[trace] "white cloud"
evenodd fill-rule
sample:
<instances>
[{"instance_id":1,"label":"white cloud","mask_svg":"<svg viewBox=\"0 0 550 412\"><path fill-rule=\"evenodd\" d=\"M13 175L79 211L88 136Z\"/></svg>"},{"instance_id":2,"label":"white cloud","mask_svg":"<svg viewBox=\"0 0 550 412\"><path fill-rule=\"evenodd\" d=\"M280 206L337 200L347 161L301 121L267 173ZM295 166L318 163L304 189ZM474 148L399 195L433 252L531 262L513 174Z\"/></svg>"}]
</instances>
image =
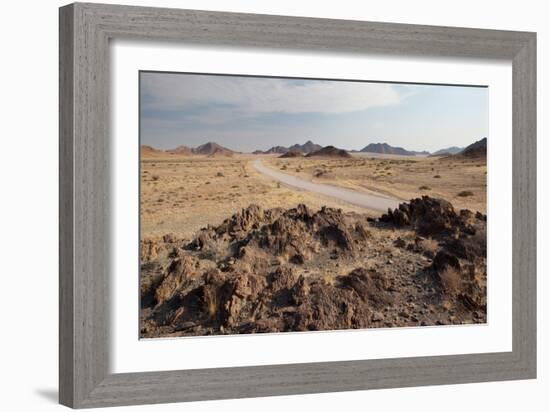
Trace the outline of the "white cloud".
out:
<instances>
[{"instance_id":1,"label":"white cloud","mask_svg":"<svg viewBox=\"0 0 550 412\"><path fill-rule=\"evenodd\" d=\"M142 78L142 89L145 99L144 110L185 110L196 106L217 104L230 105L239 112L248 114L273 112L294 113L316 112L323 113L339 113L365 110L372 107L392 105L400 102L404 97L391 84L355 82L321 81L295 81L280 79L234 77L224 76L192 75L179 74L143 73Z\"/></svg>"}]
</instances>

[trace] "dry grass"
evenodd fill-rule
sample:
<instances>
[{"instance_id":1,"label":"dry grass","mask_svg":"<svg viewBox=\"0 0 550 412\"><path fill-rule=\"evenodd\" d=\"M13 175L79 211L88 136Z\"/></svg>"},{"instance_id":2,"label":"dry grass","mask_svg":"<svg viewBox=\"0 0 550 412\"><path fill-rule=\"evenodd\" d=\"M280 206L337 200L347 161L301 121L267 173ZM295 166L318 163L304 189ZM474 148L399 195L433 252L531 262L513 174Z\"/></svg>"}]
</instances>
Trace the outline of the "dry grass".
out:
<instances>
[{"instance_id":1,"label":"dry grass","mask_svg":"<svg viewBox=\"0 0 550 412\"><path fill-rule=\"evenodd\" d=\"M218 300L216 292L214 289L206 289L204 296L204 302L206 307L206 311L209 319L213 320L216 318L218 311Z\"/></svg>"},{"instance_id":2,"label":"dry grass","mask_svg":"<svg viewBox=\"0 0 550 412\"><path fill-rule=\"evenodd\" d=\"M188 156L167 155L163 157L141 157L140 210L140 223L141 237L160 236L169 233L189 239L201 228L209 224L216 225L239 210L255 203L265 208L281 207L288 208L304 203L313 209L319 210L323 205L361 213L368 212L364 209L333 199L303 191L295 191L264 176L257 172L251 163L258 156L248 155L236 155L230 158L224 157ZM379 215L373 212L372 217Z\"/></svg>"},{"instance_id":3,"label":"dry grass","mask_svg":"<svg viewBox=\"0 0 550 412\"><path fill-rule=\"evenodd\" d=\"M285 172L309 180L322 180L323 182L364 192L375 192L406 200L422 195L429 191L430 196L450 200L457 209L467 209L486 213L486 160L482 158L468 159L447 158L447 159L411 156L372 155L368 154L354 153L352 158L344 159L316 159L312 158L290 159L266 158L264 164L278 170L284 165L288 168ZM467 191L473 194L465 196L457 196L457 194Z\"/></svg>"},{"instance_id":4,"label":"dry grass","mask_svg":"<svg viewBox=\"0 0 550 412\"><path fill-rule=\"evenodd\" d=\"M423 239L421 243L421 246L424 251L430 252L435 255L435 254L439 249L439 244L437 240L430 238L426 238L428 239Z\"/></svg>"},{"instance_id":5,"label":"dry grass","mask_svg":"<svg viewBox=\"0 0 550 412\"><path fill-rule=\"evenodd\" d=\"M333 286L335 282L334 276L332 274L328 274L323 276L323 281L325 285L330 286L328 285Z\"/></svg>"},{"instance_id":6,"label":"dry grass","mask_svg":"<svg viewBox=\"0 0 550 412\"><path fill-rule=\"evenodd\" d=\"M439 273L440 280L444 290L448 295L455 296L461 291L462 287L462 275L460 271L453 267L448 266L446 269Z\"/></svg>"}]
</instances>

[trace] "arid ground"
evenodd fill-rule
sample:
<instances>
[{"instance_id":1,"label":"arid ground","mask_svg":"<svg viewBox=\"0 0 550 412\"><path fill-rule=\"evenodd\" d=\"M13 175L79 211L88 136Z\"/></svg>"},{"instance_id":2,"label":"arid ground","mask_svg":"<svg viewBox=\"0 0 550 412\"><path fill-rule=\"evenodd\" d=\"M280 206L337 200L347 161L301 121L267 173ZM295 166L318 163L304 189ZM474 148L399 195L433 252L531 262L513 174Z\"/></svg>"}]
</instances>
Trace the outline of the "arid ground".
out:
<instances>
[{"instance_id":1,"label":"arid ground","mask_svg":"<svg viewBox=\"0 0 550 412\"><path fill-rule=\"evenodd\" d=\"M219 155L176 154L142 151L140 177L141 337L152 337L411 326L486 323L486 157L443 156L439 157L389 156L354 153L348 158L316 158L245 154ZM259 172L252 163L257 159L269 168L310 181L323 183L363 193L372 193L396 200L396 210L390 213L350 204L336 198L290 187Z\"/></svg>"}]
</instances>

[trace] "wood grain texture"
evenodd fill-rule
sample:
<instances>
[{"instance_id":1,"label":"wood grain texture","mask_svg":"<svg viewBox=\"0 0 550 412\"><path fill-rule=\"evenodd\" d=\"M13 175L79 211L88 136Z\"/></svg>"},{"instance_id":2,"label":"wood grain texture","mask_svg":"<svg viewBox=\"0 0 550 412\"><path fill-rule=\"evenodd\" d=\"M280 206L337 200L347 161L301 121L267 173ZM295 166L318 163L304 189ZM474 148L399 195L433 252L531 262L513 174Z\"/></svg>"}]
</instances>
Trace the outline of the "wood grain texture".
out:
<instances>
[{"instance_id":1,"label":"wood grain texture","mask_svg":"<svg viewBox=\"0 0 550 412\"><path fill-rule=\"evenodd\" d=\"M60 64L59 83L59 131L60 135L59 152L59 262L60 268L59 279L59 401L64 404L73 404L73 392L74 372L73 361L74 357L73 344L74 335L73 320L73 228L73 113L74 109L73 90L73 54L74 20L71 15L72 6L60 11L59 22L60 29L59 60Z\"/></svg>"},{"instance_id":2,"label":"wood grain texture","mask_svg":"<svg viewBox=\"0 0 550 412\"><path fill-rule=\"evenodd\" d=\"M536 376L536 140L536 37L533 33L260 15L77 3L60 8L60 403L76 408L294 394L531 378ZM108 318L109 216L109 110L109 40L117 38L183 42L189 44L240 46L303 51L327 51L339 53L372 53L469 58L493 58L511 61L513 66L513 189L513 351L500 353L282 365L123 374L109 374Z\"/></svg>"}]
</instances>

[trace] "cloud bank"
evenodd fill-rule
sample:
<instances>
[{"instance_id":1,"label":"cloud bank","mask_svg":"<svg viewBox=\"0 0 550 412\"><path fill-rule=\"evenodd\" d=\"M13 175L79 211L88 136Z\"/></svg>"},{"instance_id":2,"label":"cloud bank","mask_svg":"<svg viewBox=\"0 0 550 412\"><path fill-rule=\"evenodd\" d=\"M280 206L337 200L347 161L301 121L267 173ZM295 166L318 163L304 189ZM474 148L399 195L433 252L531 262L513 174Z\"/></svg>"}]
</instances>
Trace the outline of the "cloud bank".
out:
<instances>
[{"instance_id":1,"label":"cloud bank","mask_svg":"<svg viewBox=\"0 0 550 412\"><path fill-rule=\"evenodd\" d=\"M404 96L393 86L389 84L355 82L315 81L283 79L196 75L143 73L141 80L143 110L148 111L184 112L203 107L229 109L249 115L256 113L322 113L331 114L360 111L371 108L398 104Z\"/></svg>"},{"instance_id":2,"label":"cloud bank","mask_svg":"<svg viewBox=\"0 0 550 412\"><path fill-rule=\"evenodd\" d=\"M370 143L384 142L412 150L435 150L452 146L465 146L488 134L488 94L485 88L430 85L269 78L150 72L142 72L140 78L140 137L142 143L166 149L182 145L194 146L213 141L237 151L252 151L278 145L286 146L311 140L322 145L333 145L347 149L360 149Z\"/></svg>"}]
</instances>

